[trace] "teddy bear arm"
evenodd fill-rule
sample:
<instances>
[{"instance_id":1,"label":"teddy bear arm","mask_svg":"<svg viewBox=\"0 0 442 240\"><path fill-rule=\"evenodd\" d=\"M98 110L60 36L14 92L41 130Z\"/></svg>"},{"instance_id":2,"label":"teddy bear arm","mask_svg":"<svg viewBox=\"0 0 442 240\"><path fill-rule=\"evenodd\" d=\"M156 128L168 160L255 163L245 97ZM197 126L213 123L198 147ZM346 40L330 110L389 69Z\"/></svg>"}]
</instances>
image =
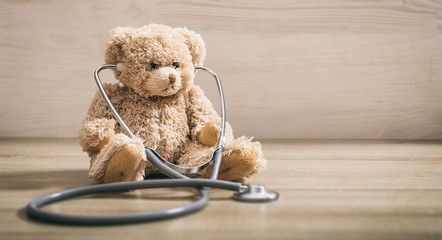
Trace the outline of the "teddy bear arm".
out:
<instances>
[{"instance_id":1,"label":"teddy bear arm","mask_svg":"<svg viewBox=\"0 0 442 240\"><path fill-rule=\"evenodd\" d=\"M89 154L93 154L100 151L112 138L115 134L114 128L115 124L115 120L110 117L111 115L110 111L106 107L106 105L101 96L98 92L93 99L90 105L89 110L78 131L78 140L84 151L88 152Z\"/></svg>"},{"instance_id":2,"label":"teddy bear arm","mask_svg":"<svg viewBox=\"0 0 442 240\"><path fill-rule=\"evenodd\" d=\"M205 144L214 141L212 140L215 139L219 133L219 129L216 123L220 122L220 118L217 114L212 104L205 95L201 88L199 86L193 85L189 92L189 106L187 110L189 121L189 125L191 130L191 134L192 140L202 140L202 144L211 145L213 144ZM200 137L202 132L204 133L203 140ZM211 126L207 125L210 124Z\"/></svg>"},{"instance_id":3,"label":"teddy bear arm","mask_svg":"<svg viewBox=\"0 0 442 240\"><path fill-rule=\"evenodd\" d=\"M189 99L190 105L188 111L191 133L192 140L196 140L207 146L214 146L218 143L219 135L221 131L221 119L216 112L212 104L205 95L201 88L195 84L189 92ZM233 132L231 126L227 122L225 132L226 141L233 140Z\"/></svg>"},{"instance_id":4,"label":"teddy bear arm","mask_svg":"<svg viewBox=\"0 0 442 240\"><path fill-rule=\"evenodd\" d=\"M85 118L78 132L78 140L84 151L88 152L90 154L100 151L112 138L115 135L114 128L115 121L111 119L101 118L86 120Z\"/></svg>"}]
</instances>

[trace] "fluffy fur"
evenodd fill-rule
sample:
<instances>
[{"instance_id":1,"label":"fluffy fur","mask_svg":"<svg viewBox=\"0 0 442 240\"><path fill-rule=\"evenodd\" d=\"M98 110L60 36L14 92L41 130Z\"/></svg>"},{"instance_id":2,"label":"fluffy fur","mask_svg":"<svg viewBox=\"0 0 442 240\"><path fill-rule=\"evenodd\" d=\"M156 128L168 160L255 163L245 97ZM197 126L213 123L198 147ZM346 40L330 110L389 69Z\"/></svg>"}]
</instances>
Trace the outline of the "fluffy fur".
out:
<instances>
[{"instance_id":1,"label":"fluffy fur","mask_svg":"<svg viewBox=\"0 0 442 240\"><path fill-rule=\"evenodd\" d=\"M107 42L105 50L105 63L110 64L123 63L123 72L113 71L120 83L112 84L105 84L104 88L115 108L138 138L129 139L121 125L113 120L113 116L99 92L93 98L86 116L78 133L79 143L91 158L89 177L93 183L100 183L121 181L142 180L144 176L159 172L146 159L143 149L143 145L154 149L164 158L171 162L184 166L196 166L207 160L211 155L216 145L220 130L220 118L203 92L197 85L193 85L195 71L193 66L201 66L205 57L205 47L202 38L197 34L184 28L172 28L162 25L151 24L140 28L117 28L113 30L111 39ZM253 142L250 138L242 137L235 139L230 125L227 125L225 150L220 175L221 179L243 181L247 177L260 171L266 164L259 142ZM195 177L206 177L210 169L191 175Z\"/></svg>"}]
</instances>

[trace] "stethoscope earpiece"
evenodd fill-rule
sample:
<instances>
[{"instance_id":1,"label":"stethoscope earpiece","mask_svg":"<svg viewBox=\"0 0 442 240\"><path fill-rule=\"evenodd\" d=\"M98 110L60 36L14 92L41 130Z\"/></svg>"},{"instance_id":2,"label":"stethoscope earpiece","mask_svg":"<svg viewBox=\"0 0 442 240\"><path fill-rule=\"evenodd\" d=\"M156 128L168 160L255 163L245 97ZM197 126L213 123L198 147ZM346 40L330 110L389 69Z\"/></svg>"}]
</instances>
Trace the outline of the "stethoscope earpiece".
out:
<instances>
[{"instance_id":1,"label":"stethoscope earpiece","mask_svg":"<svg viewBox=\"0 0 442 240\"><path fill-rule=\"evenodd\" d=\"M123 63L119 62L121 63L117 63L116 66L116 70L120 72L122 72L124 68L124 67Z\"/></svg>"}]
</instances>

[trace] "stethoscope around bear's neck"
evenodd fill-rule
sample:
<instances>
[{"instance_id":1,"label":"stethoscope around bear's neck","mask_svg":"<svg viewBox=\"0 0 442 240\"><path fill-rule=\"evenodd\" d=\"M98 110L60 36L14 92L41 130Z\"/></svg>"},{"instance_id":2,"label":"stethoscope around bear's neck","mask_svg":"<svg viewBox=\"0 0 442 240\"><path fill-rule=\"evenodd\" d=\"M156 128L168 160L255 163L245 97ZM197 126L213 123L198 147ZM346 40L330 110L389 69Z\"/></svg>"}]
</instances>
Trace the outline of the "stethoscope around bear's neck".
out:
<instances>
[{"instance_id":1,"label":"stethoscope around bear's neck","mask_svg":"<svg viewBox=\"0 0 442 240\"><path fill-rule=\"evenodd\" d=\"M204 163L198 166L192 167L184 167L176 165L167 161L160 156L154 149L150 148L145 148L146 152L146 156L151 163L160 169L165 167L160 165L156 166L155 162L160 162L166 165L176 171L180 173L185 174L196 173L206 168L213 162L214 164L220 162L220 159L216 161L217 159L222 157L222 150L224 146L225 129L226 121L226 113L224 95L222 86L221 81L218 75L212 70L206 67L196 66L194 70L203 70L209 72L215 79L217 84L220 97L221 107L221 132L218 141L218 146L214 151L211 158ZM120 124L132 138L136 137L127 125L113 106L106 93L102 85L101 81L99 77L99 72L105 69L115 69L120 72L124 70L124 66L121 62L117 64L109 64L103 65L97 68L94 73L95 80L99 90L113 114L117 120ZM177 175L174 173L166 170L166 175L173 177L168 174ZM212 167L212 176L214 172L215 167ZM217 170L216 174L213 179L217 179Z\"/></svg>"},{"instance_id":2,"label":"stethoscope around bear's neck","mask_svg":"<svg viewBox=\"0 0 442 240\"><path fill-rule=\"evenodd\" d=\"M209 198L206 189L209 188L218 188L226 190L234 191L233 199L240 201L251 202L269 202L277 200L279 196L278 192L268 191L261 185L243 185L239 183L220 180L217 180L218 173L222 159L222 149L224 145L225 122L225 109L224 98L221 83L217 74L208 68L202 67L195 67L195 69L208 71L216 78L221 98L222 112L222 127L217 149L214 152L211 159L207 162L197 167L185 167L177 166L166 161L151 148L145 148L146 157L153 165L166 175L174 179L151 180L132 182L120 182L94 185L64 190L39 197L33 200L28 204L26 209L29 216L40 220L57 223L85 225L98 225L132 223L136 222L161 220L185 215L202 209L208 205ZM109 215L74 215L45 211L40 207L53 203L85 195L103 193L124 191L140 189L161 188L181 188L184 187L192 187L198 192L200 199L186 205L168 209L155 211L129 214ZM100 80L98 74L102 69L113 69L122 70L122 64L114 65L102 65L95 70L95 79L99 89L114 115L132 138L136 137L127 126L112 105L103 88ZM210 179L191 179L181 173L193 173L199 171L210 165L208 164L212 164L212 169Z\"/></svg>"}]
</instances>

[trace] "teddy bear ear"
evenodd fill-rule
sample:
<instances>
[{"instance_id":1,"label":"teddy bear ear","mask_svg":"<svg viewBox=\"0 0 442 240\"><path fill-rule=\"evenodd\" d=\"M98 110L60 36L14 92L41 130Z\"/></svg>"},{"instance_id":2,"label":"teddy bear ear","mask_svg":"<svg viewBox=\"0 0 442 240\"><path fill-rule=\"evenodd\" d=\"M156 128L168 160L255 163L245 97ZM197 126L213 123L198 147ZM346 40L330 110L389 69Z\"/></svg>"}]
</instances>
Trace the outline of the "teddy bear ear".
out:
<instances>
[{"instance_id":1,"label":"teddy bear ear","mask_svg":"<svg viewBox=\"0 0 442 240\"><path fill-rule=\"evenodd\" d=\"M193 61L194 66L202 66L204 60L206 55L205 44L201 36L192 31L188 30L185 26L184 28L176 28L179 34L180 34L185 38L185 42L189 48L190 51L192 56L192 63Z\"/></svg>"},{"instance_id":2,"label":"teddy bear ear","mask_svg":"<svg viewBox=\"0 0 442 240\"><path fill-rule=\"evenodd\" d=\"M125 45L132 37L136 32L136 29L129 27L119 27L112 30L111 31L111 38L106 42L105 47L105 63L108 64L116 64L122 62L123 62L124 54L123 49Z\"/></svg>"}]
</instances>

